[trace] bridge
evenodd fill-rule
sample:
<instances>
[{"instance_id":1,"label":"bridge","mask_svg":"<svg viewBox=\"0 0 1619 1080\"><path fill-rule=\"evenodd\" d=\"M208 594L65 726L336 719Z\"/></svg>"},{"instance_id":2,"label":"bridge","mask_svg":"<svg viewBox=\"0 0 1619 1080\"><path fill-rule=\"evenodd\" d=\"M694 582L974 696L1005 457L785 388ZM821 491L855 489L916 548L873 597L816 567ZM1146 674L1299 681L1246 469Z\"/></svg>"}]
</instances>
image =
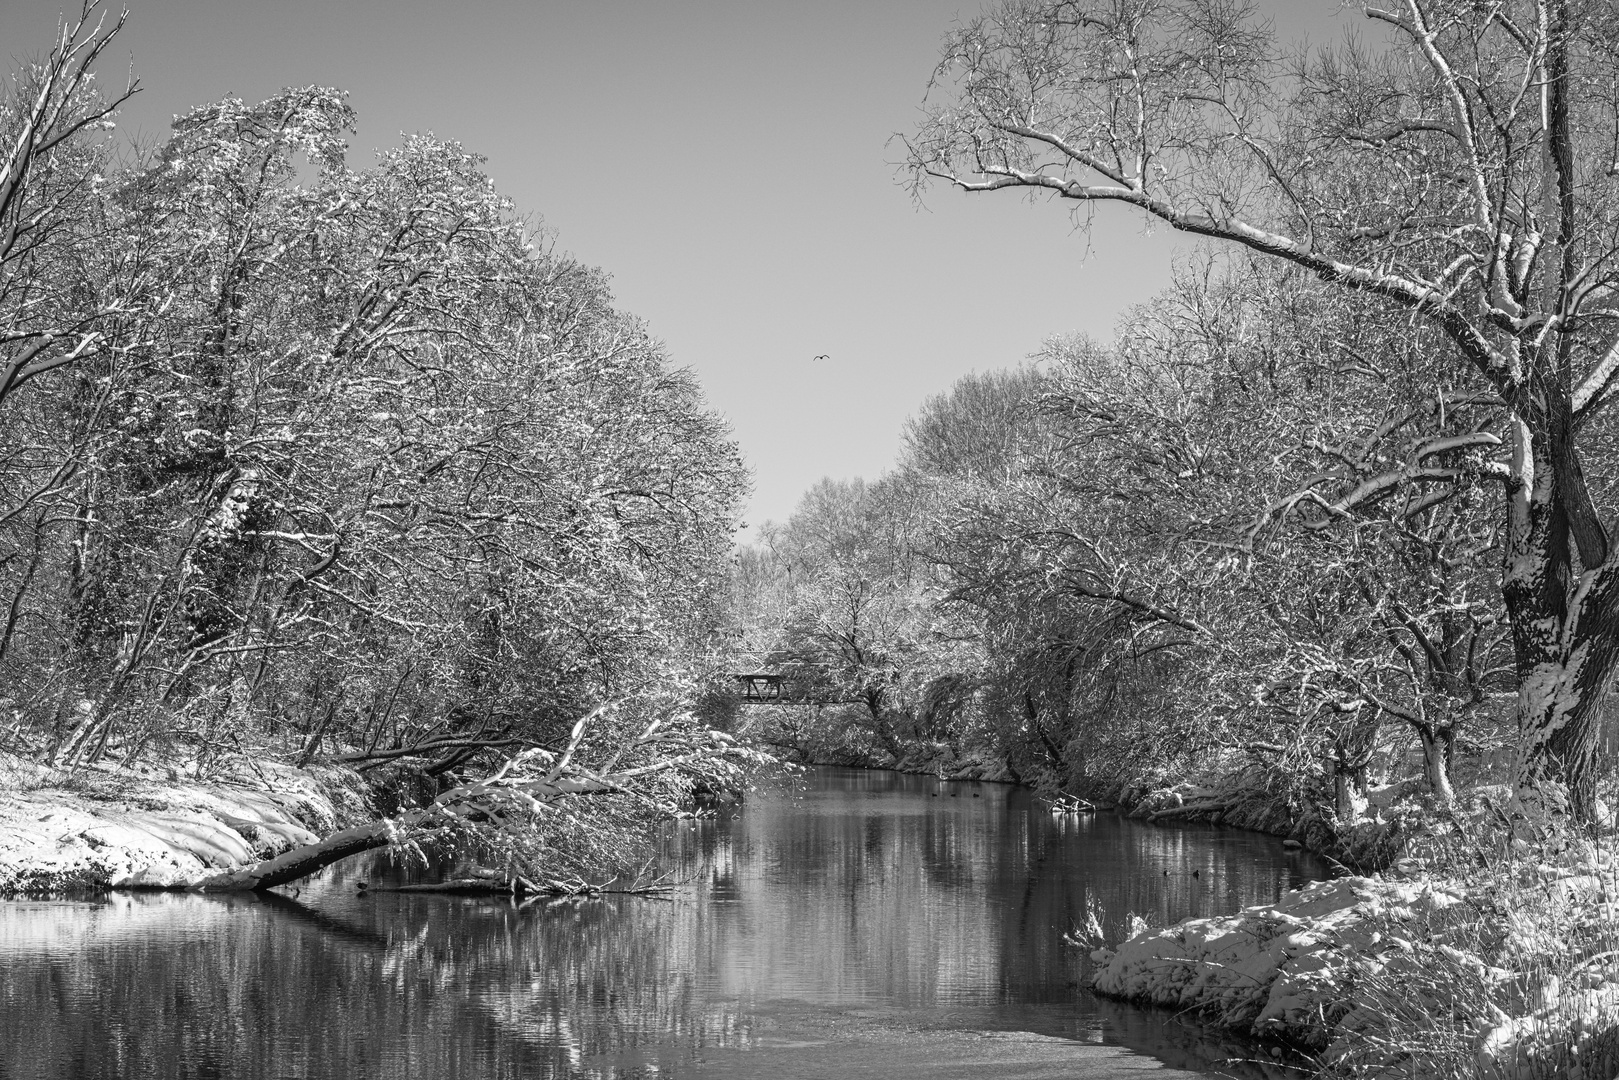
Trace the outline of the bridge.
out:
<instances>
[{"instance_id":1,"label":"bridge","mask_svg":"<svg viewBox=\"0 0 1619 1080\"><path fill-rule=\"evenodd\" d=\"M731 675L739 687L741 704L781 704L798 703L814 705L856 703L863 699L844 697L829 684L822 671L804 671L738 673Z\"/></svg>"}]
</instances>

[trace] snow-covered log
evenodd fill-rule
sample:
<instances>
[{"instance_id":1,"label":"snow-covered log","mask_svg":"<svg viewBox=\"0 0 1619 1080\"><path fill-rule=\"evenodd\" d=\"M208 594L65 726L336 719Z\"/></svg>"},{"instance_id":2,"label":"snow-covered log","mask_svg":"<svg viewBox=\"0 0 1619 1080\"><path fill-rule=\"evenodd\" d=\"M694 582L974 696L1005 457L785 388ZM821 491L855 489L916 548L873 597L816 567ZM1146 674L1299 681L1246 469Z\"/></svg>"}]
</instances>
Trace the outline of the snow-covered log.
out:
<instances>
[{"instance_id":1,"label":"snow-covered log","mask_svg":"<svg viewBox=\"0 0 1619 1080\"><path fill-rule=\"evenodd\" d=\"M708 773L727 759L764 758L760 753L739 747L728 735L707 728L669 733L658 720L608 757L605 767L612 768L627 757L642 763L599 773L579 764L577 755L591 722L611 708L607 705L578 720L568 746L560 755L544 749L528 749L510 758L490 776L446 791L422 809L341 830L313 843L303 844L274 857L210 875L190 885L202 891L246 891L266 889L300 880L342 859L370 850L419 839L436 832L468 824L508 830L530 824L548 805L572 796L609 795L646 799L645 780L673 770Z\"/></svg>"}]
</instances>

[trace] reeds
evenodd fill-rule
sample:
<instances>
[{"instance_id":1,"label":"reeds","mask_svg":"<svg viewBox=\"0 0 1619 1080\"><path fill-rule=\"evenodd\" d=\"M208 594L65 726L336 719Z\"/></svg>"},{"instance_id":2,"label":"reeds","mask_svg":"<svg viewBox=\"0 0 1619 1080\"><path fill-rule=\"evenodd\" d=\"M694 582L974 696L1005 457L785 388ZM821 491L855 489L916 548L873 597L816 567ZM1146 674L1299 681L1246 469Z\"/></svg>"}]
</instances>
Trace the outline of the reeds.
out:
<instances>
[{"instance_id":1,"label":"reeds","mask_svg":"<svg viewBox=\"0 0 1619 1080\"><path fill-rule=\"evenodd\" d=\"M1386 912L1371 919L1378 944L1342 974L1346 1011L1325 1061L1332 1071L1356 1076L1460 1078L1611 1080L1619 1071L1619 890L1614 836L1541 829L1532 834L1485 798L1474 814L1457 814L1416 843L1413 869L1463 885L1461 903L1419 912Z\"/></svg>"}]
</instances>

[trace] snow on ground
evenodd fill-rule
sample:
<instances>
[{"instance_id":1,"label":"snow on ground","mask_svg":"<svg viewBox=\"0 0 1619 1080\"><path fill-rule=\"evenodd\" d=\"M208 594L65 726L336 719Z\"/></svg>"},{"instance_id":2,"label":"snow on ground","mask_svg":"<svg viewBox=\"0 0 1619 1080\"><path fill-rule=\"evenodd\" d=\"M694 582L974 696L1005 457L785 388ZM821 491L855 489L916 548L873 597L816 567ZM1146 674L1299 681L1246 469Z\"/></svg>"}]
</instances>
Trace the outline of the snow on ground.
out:
<instances>
[{"instance_id":1,"label":"snow on ground","mask_svg":"<svg viewBox=\"0 0 1619 1080\"><path fill-rule=\"evenodd\" d=\"M1174 927L1137 934L1114 951L1100 950L1092 956L1104 965L1095 977L1096 991L1110 996L1199 1011L1219 1025L1259 1037L1275 1037L1321 1049L1327 1033L1323 1018L1343 1011L1342 991L1332 973L1377 944L1377 935L1367 918L1387 911L1435 909L1456 903L1460 897L1440 887L1353 877L1318 883L1290 893L1275 904L1251 907L1233 916L1189 920Z\"/></svg>"},{"instance_id":2,"label":"snow on ground","mask_svg":"<svg viewBox=\"0 0 1619 1080\"><path fill-rule=\"evenodd\" d=\"M162 781L98 769L60 775L8 756L0 764L9 782L0 786L0 895L118 887L180 888L221 869L270 857L343 826L349 810L332 797L332 788L306 772L271 763L255 763L252 777L208 781L175 779Z\"/></svg>"},{"instance_id":3,"label":"snow on ground","mask_svg":"<svg viewBox=\"0 0 1619 1080\"><path fill-rule=\"evenodd\" d=\"M1233 916L1189 920L1172 927L1139 932L1114 950L1096 949L1094 987L1102 995L1198 1012L1206 1020L1251 1038L1280 1040L1321 1054L1325 1062L1350 1061L1395 1066L1408 1047L1398 1046L1399 1027L1388 1024L1389 1014L1404 1010L1421 1028L1424 1015L1459 1023L1481 1075L1509 1079L1578 1074L1586 1080L1611 1080L1619 1070L1612 1060L1619 1043L1619 966L1588 965L1577 988L1565 989L1554 976L1526 977L1490 966L1480 956L1421 936L1437 922L1433 916L1467 900L1464 888L1443 882L1347 877L1294 890L1275 904L1253 906ZM1490 1001L1494 995L1509 1001L1514 994L1454 993L1461 985L1530 988L1518 994L1522 1015L1510 1016ZM1459 1003L1479 1004L1478 1017L1454 1016ZM1395 1031L1395 1041L1381 1044L1375 1032Z\"/></svg>"}]
</instances>

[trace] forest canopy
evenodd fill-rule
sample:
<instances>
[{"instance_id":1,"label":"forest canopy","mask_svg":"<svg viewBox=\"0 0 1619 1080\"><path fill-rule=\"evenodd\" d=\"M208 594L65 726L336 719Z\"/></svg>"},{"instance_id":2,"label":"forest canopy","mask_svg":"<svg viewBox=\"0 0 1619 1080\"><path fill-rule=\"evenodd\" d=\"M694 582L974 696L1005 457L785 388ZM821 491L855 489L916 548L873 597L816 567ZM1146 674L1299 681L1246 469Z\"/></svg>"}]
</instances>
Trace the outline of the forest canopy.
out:
<instances>
[{"instance_id":1,"label":"forest canopy","mask_svg":"<svg viewBox=\"0 0 1619 1080\"><path fill-rule=\"evenodd\" d=\"M615 307L604 274L563 253L494 189L477 156L453 142L416 134L355 168L345 141L355 119L342 91L316 86L288 89L258 104L230 98L179 115L165 144L130 161L119 155L90 66L119 26L85 18L39 63L19 74L0 104L0 131L11 154L0 177L0 296L0 749L62 768L95 762L207 772L211 761L257 755L407 772L439 786L543 753L551 781L592 761L626 776L654 760L703 764L681 748L713 745L686 709L719 665L713 643L733 530L748 478L725 424L639 321Z\"/></svg>"}]
</instances>

